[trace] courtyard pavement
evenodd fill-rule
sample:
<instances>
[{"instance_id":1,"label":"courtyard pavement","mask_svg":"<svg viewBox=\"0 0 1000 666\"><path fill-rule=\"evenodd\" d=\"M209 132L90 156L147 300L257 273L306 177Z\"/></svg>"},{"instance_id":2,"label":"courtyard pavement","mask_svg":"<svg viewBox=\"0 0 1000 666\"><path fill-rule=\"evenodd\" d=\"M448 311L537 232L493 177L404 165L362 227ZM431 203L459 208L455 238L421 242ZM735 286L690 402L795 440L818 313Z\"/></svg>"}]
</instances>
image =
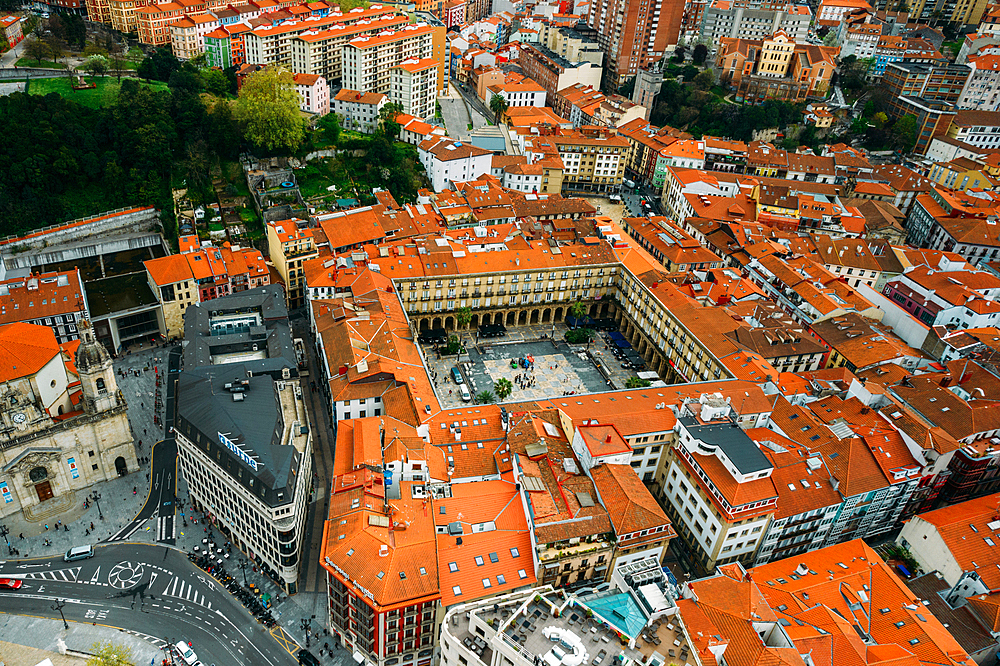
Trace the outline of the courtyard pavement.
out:
<instances>
[{"instance_id":1,"label":"courtyard pavement","mask_svg":"<svg viewBox=\"0 0 1000 666\"><path fill-rule=\"evenodd\" d=\"M599 337L589 345L571 345L563 341L567 326L563 323L510 327L506 337L476 340L475 329L456 332L468 351L460 355L439 357L432 344L422 346L429 371L443 409L465 406L451 373L452 368L458 367L473 397L479 392L488 391L496 395L495 384L501 377L511 381L514 390L507 401L536 400L572 394L592 393L625 388L626 381L635 375L635 371L621 367L621 362L614 357L603 338ZM519 365L511 367L510 360L522 359L529 355L535 358L533 370L528 370Z\"/></svg>"}]
</instances>

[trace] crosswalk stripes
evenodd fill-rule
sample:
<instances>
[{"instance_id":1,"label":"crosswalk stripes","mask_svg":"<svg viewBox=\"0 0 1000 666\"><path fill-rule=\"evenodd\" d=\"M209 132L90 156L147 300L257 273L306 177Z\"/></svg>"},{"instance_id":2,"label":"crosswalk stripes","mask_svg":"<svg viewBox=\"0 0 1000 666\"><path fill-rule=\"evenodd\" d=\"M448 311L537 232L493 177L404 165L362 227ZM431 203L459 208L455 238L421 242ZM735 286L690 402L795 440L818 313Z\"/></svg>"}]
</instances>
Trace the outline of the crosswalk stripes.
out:
<instances>
[{"instance_id":1,"label":"crosswalk stripes","mask_svg":"<svg viewBox=\"0 0 1000 666\"><path fill-rule=\"evenodd\" d=\"M202 605L211 608L211 604L207 602L205 595L197 590L192 584L183 580L178 577L174 577L164 590L163 595L182 599L198 605Z\"/></svg>"},{"instance_id":2,"label":"crosswalk stripes","mask_svg":"<svg viewBox=\"0 0 1000 666\"><path fill-rule=\"evenodd\" d=\"M25 578L44 580L49 580L67 582L77 582L77 577L82 567L75 567L75 568L51 571L33 572L25 575Z\"/></svg>"}]
</instances>

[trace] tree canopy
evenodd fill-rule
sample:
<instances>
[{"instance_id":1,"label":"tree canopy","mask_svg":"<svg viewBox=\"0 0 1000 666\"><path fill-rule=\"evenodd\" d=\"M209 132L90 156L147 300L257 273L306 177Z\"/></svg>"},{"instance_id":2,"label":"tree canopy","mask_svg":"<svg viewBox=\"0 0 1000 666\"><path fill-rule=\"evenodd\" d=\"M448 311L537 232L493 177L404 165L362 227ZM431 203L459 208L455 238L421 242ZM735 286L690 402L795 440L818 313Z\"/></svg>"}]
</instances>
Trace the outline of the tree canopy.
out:
<instances>
[{"instance_id":1,"label":"tree canopy","mask_svg":"<svg viewBox=\"0 0 1000 666\"><path fill-rule=\"evenodd\" d=\"M131 647L123 645L116 644L109 641L98 641L92 647L92 655L86 662L87 666L135 666L135 656Z\"/></svg>"},{"instance_id":2,"label":"tree canopy","mask_svg":"<svg viewBox=\"0 0 1000 666\"><path fill-rule=\"evenodd\" d=\"M283 67L268 67L251 74L243 81L236 107L236 117L242 129L244 140L268 151L294 151L305 139L305 124L299 112L300 97L295 89L293 74Z\"/></svg>"}]
</instances>

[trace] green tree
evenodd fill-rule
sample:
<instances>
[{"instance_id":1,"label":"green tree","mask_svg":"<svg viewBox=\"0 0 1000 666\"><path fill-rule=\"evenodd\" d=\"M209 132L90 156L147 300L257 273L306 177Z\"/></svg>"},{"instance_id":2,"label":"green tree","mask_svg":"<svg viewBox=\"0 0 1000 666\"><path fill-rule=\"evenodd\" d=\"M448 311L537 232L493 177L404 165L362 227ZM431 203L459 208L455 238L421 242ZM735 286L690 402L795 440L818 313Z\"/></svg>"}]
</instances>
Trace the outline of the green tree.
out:
<instances>
[{"instance_id":1,"label":"green tree","mask_svg":"<svg viewBox=\"0 0 1000 666\"><path fill-rule=\"evenodd\" d=\"M448 344L444 353L447 355L456 355L461 353L463 349L462 343L457 335L451 335L448 340Z\"/></svg>"},{"instance_id":2,"label":"green tree","mask_svg":"<svg viewBox=\"0 0 1000 666\"><path fill-rule=\"evenodd\" d=\"M475 395L475 400L477 404L490 404L495 403L496 399L493 393L489 390L485 390L480 392Z\"/></svg>"},{"instance_id":3,"label":"green tree","mask_svg":"<svg viewBox=\"0 0 1000 666\"><path fill-rule=\"evenodd\" d=\"M123 645L116 644L109 641L97 641L92 647L92 655L86 662L87 666L135 666L135 656L131 647Z\"/></svg>"},{"instance_id":4,"label":"green tree","mask_svg":"<svg viewBox=\"0 0 1000 666\"><path fill-rule=\"evenodd\" d=\"M169 48L163 47L159 47L154 53L143 60L138 67L138 72L139 76L148 80L156 80L165 82L169 81L171 74L180 68L181 64ZM110 53L114 48L109 48Z\"/></svg>"},{"instance_id":5,"label":"green tree","mask_svg":"<svg viewBox=\"0 0 1000 666\"><path fill-rule=\"evenodd\" d=\"M588 312L588 308L586 304L579 300L578 300L570 306L570 314L578 320L585 316Z\"/></svg>"},{"instance_id":6,"label":"green tree","mask_svg":"<svg viewBox=\"0 0 1000 666\"><path fill-rule=\"evenodd\" d=\"M494 387L497 397L502 401L509 397L513 390L513 386L509 379L505 378L501 378L495 382Z\"/></svg>"},{"instance_id":7,"label":"green tree","mask_svg":"<svg viewBox=\"0 0 1000 666\"><path fill-rule=\"evenodd\" d=\"M45 42L50 55L55 63L58 63L60 59L65 56L65 42L59 37L53 34L46 37Z\"/></svg>"},{"instance_id":8,"label":"green tree","mask_svg":"<svg viewBox=\"0 0 1000 666\"><path fill-rule=\"evenodd\" d=\"M108 60L102 55L94 55L87 59L83 65L83 69L93 76L104 76L108 70Z\"/></svg>"},{"instance_id":9,"label":"green tree","mask_svg":"<svg viewBox=\"0 0 1000 666\"><path fill-rule=\"evenodd\" d=\"M396 120L398 115L402 114L403 110L402 105L396 102L385 103L379 113L379 129L389 142L395 141L401 130L401 126Z\"/></svg>"},{"instance_id":10,"label":"green tree","mask_svg":"<svg viewBox=\"0 0 1000 666\"><path fill-rule=\"evenodd\" d=\"M684 62L685 58L686 48L682 45L678 45L675 49L674 54L672 58L673 62L679 64Z\"/></svg>"},{"instance_id":11,"label":"green tree","mask_svg":"<svg viewBox=\"0 0 1000 666\"><path fill-rule=\"evenodd\" d=\"M651 382L647 379L640 378L637 376L630 376L626 382L625 387L631 389L644 388L650 386Z\"/></svg>"},{"instance_id":12,"label":"green tree","mask_svg":"<svg viewBox=\"0 0 1000 666\"><path fill-rule=\"evenodd\" d=\"M491 98L489 104L489 108L494 114L495 124L500 124L500 118L506 111L510 107L507 101L503 96L496 92Z\"/></svg>"},{"instance_id":13,"label":"green tree","mask_svg":"<svg viewBox=\"0 0 1000 666\"><path fill-rule=\"evenodd\" d=\"M336 145L339 139L341 132L340 116L336 113L332 112L324 116L317 122L317 126L321 133L323 141L330 145Z\"/></svg>"},{"instance_id":14,"label":"green tree","mask_svg":"<svg viewBox=\"0 0 1000 666\"><path fill-rule=\"evenodd\" d=\"M203 89L210 94L222 97L228 93L230 88L230 83L224 72L218 69L201 69L199 73L200 82Z\"/></svg>"},{"instance_id":15,"label":"green tree","mask_svg":"<svg viewBox=\"0 0 1000 666\"><path fill-rule=\"evenodd\" d=\"M627 79L627 81L618 88L618 94L631 99L635 87L636 77L634 76Z\"/></svg>"},{"instance_id":16,"label":"green tree","mask_svg":"<svg viewBox=\"0 0 1000 666\"><path fill-rule=\"evenodd\" d=\"M47 43L39 39L35 38L26 41L22 52L28 59L40 65L48 57L50 52Z\"/></svg>"},{"instance_id":17,"label":"green tree","mask_svg":"<svg viewBox=\"0 0 1000 666\"><path fill-rule=\"evenodd\" d=\"M594 339L593 331L588 328L575 328L577 329L566 330L565 337L566 341L571 344L582 344L590 342Z\"/></svg>"},{"instance_id":18,"label":"green tree","mask_svg":"<svg viewBox=\"0 0 1000 666\"><path fill-rule=\"evenodd\" d=\"M696 75L693 80L693 83L695 87L701 90L706 91L711 89L715 82L715 77L713 71L710 69L705 69Z\"/></svg>"},{"instance_id":19,"label":"green tree","mask_svg":"<svg viewBox=\"0 0 1000 666\"><path fill-rule=\"evenodd\" d=\"M456 317L459 327L466 328L471 321L472 315L472 311L470 307L466 306L459 308L456 312Z\"/></svg>"},{"instance_id":20,"label":"green tree","mask_svg":"<svg viewBox=\"0 0 1000 666\"><path fill-rule=\"evenodd\" d=\"M299 111L300 98L295 89L292 73L283 67L268 67L248 75L240 91L235 115L243 131L244 140L270 151L279 150L294 151L304 140L304 124Z\"/></svg>"},{"instance_id":21,"label":"green tree","mask_svg":"<svg viewBox=\"0 0 1000 666\"><path fill-rule=\"evenodd\" d=\"M905 152L911 151L916 142L916 132L917 126L915 117L911 115L900 117L892 127L893 146L898 150Z\"/></svg>"},{"instance_id":22,"label":"green tree","mask_svg":"<svg viewBox=\"0 0 1000 666\"><path fill-rule=\"evenodd\" d=\"M708 47L704 44L699 43L694 48L692 54L692 60L695 65L699 66L703 66L708 56Z\"/></svg>"}]
</instances>

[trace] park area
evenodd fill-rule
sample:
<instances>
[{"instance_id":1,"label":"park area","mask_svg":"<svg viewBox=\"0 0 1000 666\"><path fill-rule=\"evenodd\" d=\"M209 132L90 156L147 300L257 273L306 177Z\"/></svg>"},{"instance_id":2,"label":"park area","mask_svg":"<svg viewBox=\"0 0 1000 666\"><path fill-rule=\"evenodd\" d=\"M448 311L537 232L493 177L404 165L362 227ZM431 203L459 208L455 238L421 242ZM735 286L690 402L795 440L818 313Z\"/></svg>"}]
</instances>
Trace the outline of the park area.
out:
<instances>
[{"instance_id":1,"label":"park area","mask_svg":"<svg viewBox=\"0 0 1000 666\"><path fill-rule=\"evenodd\" d=\"M53 92L90 108L99 108L113 103L117 96L120 85L116 77L93 77L89 76L84 78L88 84L96 82L96 87L79 90L73 90L73 80L68 77L30 79L26 93L45 96ZM140 83L157 91L164 91L168 89L167 84L162 82L153 81Z\"/></svg>"}]
</instances>

